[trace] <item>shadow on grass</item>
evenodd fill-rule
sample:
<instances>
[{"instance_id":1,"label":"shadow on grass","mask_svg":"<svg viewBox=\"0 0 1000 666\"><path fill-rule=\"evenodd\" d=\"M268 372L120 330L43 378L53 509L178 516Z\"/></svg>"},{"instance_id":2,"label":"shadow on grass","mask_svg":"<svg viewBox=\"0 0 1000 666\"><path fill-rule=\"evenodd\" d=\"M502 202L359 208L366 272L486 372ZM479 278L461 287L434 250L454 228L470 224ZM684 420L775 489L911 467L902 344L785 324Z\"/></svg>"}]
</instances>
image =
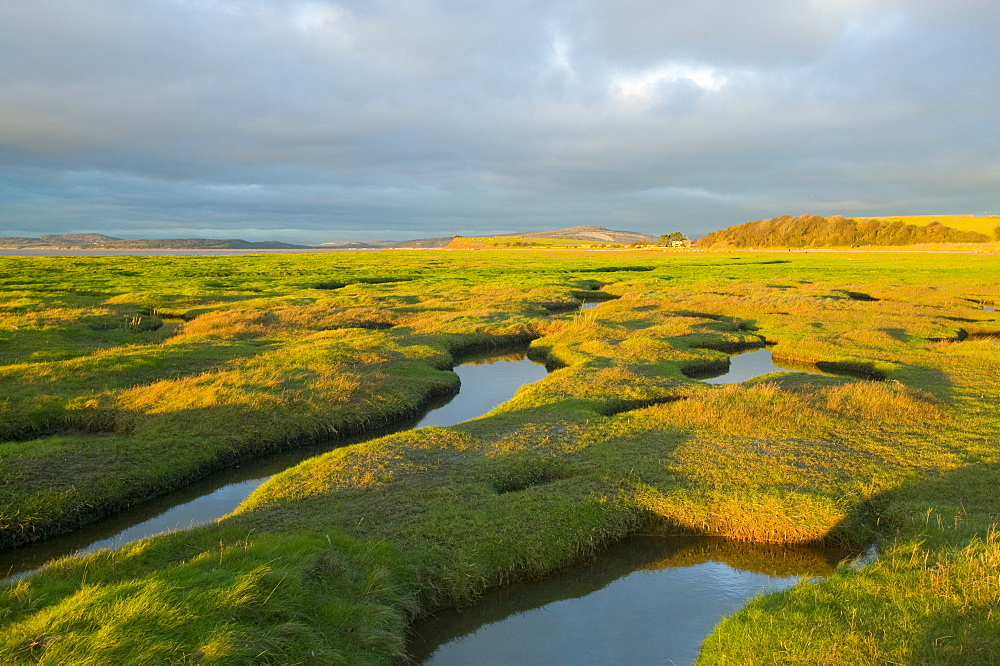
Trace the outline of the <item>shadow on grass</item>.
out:
<instances>
[{"instance_id":1,"label":"shadow on grass","mask_svg":"<svg viewBox=\"0 0 1000 666\"><path fill-rule=\"evenodd\" d=\"M995 580L1000 560L1000 546L995 535L1000 514L1000 463L982 460L948 472L927 469L924 476L877 495L854 510L837 529L857 534L867 531L870 540L877 540L884 559L855 574L837 577L832 583L834 594L824 604L843 614L856 612L859 619L851 634L879 637L879 626L886 622L907 627L903 645L878 644L879 651L910 655L911 663L958 664L991 664L1000 661L1000 637L994 615L1000 592ZM898 631L893 638L883 639L883 643L901 639ZM772 610L792 608L782 603ZM829 612L829 608L820 608L818 613Z\"/></svg>"},{"instance_id":2,"label":"shadow on grass","mask_svg":"<svg viewBox=\"0 0 1000 666\"><path fill-rule=\"evenodd\" d=\"M783 663L890 663L963 665L1000 663L1000 640L995 615L1000 592L995 575L1000 567L1000 541L997 537L997 520L1000 515L1000 465L994 460L979 460L949 471L929 469L896 487L880 492L854 508L830 534L850 537L856 544L876 543L879 555L858 567L843 568L824 581L759 598L722 623L703 643L700 664L756 663L763 655L780 656Z\"/></svg>"}]
</instances>

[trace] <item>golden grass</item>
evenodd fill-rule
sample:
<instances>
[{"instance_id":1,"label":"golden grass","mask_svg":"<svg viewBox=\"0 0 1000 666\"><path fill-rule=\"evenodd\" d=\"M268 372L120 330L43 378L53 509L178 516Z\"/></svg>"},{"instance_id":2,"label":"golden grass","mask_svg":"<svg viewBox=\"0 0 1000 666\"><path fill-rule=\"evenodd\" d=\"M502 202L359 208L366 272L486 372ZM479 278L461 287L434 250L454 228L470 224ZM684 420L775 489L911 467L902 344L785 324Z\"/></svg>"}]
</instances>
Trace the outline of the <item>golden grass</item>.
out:
<instances>
[{"instance_id":1,"label":"golden grass","mask_svg":"<svg viewBox=\"0 0 1000 666\"><path fill-rule=\"evenodd\" d=\"M983 234L995 239L994 230L1000 226L1000 216L982 216L967 214L957 215L923 215L901 216L889 216L869 218L888 222L895 221L901 221L905 224L911 224L919 226L926 226L934 222L962 231L968 231Z\"/></svg>"}]
</instances>

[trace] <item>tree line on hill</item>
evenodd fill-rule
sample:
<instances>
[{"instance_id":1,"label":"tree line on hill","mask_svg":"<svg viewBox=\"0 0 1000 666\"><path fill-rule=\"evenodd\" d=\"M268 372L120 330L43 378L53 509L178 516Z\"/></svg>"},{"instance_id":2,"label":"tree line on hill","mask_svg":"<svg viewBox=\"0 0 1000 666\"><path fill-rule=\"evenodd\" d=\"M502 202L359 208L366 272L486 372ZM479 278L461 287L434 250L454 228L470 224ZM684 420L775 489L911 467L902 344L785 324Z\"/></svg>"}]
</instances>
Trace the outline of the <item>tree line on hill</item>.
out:
<instances>
[{"instance_id":1,"label":"tree line on hill","mask_svg":"<svg viewBox=\"0 0 1000 666\"><path fill-rule=\"evenodd\" d=\"M958 230L936 222L921 226L895 221L847 218L840 216L825 217L813 215L786 216L741 224L707 234L696 242L699 247L786 247L790 248L854 246L894 246L933 243L980 243L995 240L984 234ZM1000 241L1000 226L994 233Z\"/></svg>"}]
</instances>

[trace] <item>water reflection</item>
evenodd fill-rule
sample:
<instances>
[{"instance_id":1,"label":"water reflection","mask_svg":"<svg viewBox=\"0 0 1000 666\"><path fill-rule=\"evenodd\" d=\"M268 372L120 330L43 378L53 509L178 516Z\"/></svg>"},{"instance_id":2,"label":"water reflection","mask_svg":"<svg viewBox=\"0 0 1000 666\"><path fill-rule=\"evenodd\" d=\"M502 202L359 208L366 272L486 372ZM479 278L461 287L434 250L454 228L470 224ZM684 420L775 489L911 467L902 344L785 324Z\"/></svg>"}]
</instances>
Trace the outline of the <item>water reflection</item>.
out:
<instances>
[{"instance_id":1,"label":"water reflection","mask_svg":"<svg viewBox=\"0 0 1000 666\"><path fill-rule=\"evenodd\" d=\"M693 663L702 640L723 617L732 614L754 596L791 586L801 579L828 575L849 553L841 550L759 545L696 537L634 537L612 547L590 565L573 567L538 582L511 586L490 594L472 608L462 611L445 611L413 625L410 649L414 660L426 664L540 664L629 663Z\"/></svg>"},{"instance_id":2,"label":"water reflection","mask_svg":"<svg viewBox=\"0 0 1000 666\"><path fill-rule=\"evenodd\" d=\"M331 449L330 443L270 455L247 461L241 465L214 473L200 481L168 494L152 499L68 534L0 553L0 576L7 576L1 583L13 582L31 574L49 560L68 555L94 552L103 548L115 548L155 534L192 527L210 522L231 512L251 493L272 475ZM335 446L343 446L413 426L411 422L363 436L338 440Z\"/></svg>"},{"instance_id":3,"label":"water reflection","mask_svg":"<svg viewBox=\"0 0 1000 666\"><path fill-rule=\"evenodd\" d=\"M447 426L480 416L511 398L521 386L541 379L547 374L544 366L529 360L525 351L504 352L463 357L454 369L461 381L460 393L431 405L423 417L359 436L270 455L247 461L239 466L217 472L196 483L174 492L137 505L130 509L66 535L0 553L0 576L8 576L3 582L12 582L30 574L51 559L77 553L84 554L104 548L115 548L148 536L208 523L230 513L251 493L274 474L332 449L415 427L434 425Z\"/></svg>"},{"instance_id":4,"label":"water reflection","mask_svg":"<svg viewBox=\"0 0 1000 666\"><path fill-rule=\"evenodd\" d=\"M415 427L434 426L450 426L484 415L512 397L521 386L537 381L545 377L547 372L544 366L527 358L526 351L500 354L486 353L463 358L462 364L454 368L461 381L461 388L458 394L433 404L430 411L417 423Z\"/></svg>"},{"instance_id":5,"label":"water reflection","mask_svg":"<svg viewBox=\"0 0 1000 666\"><path fill-rule=\"evenodd\" d=\"M822 372L813 366L799 366L780 361L781 365L777 365L772 356L771 349L763 348L737 354L730 357L730 365L728 370L717 374L700 374L695 377L710 384L730 384L743 382L755 377L774 372L784 372L791 371L825 375L829 373Z\"/></svg>"}]
</instances>

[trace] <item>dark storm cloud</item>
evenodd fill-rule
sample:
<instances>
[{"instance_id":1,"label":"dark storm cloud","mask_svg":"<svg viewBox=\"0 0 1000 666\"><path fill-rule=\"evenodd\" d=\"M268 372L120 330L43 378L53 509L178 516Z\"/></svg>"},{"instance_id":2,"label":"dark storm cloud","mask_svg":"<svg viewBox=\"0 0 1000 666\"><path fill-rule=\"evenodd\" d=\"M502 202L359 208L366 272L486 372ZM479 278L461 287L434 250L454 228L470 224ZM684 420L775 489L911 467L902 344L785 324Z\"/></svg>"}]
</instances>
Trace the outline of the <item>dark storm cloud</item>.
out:
<instances>
[{"instance_id":1,"label":"dark storm cloud","mask_svg":"<svg viewBox=\"0 0 1000 666\"><path fill-rule=\"evenodd\" d=\"M992 2L751 0L485 3L172 0L12 0L0 8L0 234L100 231L129 237L194 235L315 240L526 230L592 222L657 233L677 227L694 234L755 218L790 213L996 212L1000 169L997 123L999 8Z\"/></svg>"}]
</instances>

